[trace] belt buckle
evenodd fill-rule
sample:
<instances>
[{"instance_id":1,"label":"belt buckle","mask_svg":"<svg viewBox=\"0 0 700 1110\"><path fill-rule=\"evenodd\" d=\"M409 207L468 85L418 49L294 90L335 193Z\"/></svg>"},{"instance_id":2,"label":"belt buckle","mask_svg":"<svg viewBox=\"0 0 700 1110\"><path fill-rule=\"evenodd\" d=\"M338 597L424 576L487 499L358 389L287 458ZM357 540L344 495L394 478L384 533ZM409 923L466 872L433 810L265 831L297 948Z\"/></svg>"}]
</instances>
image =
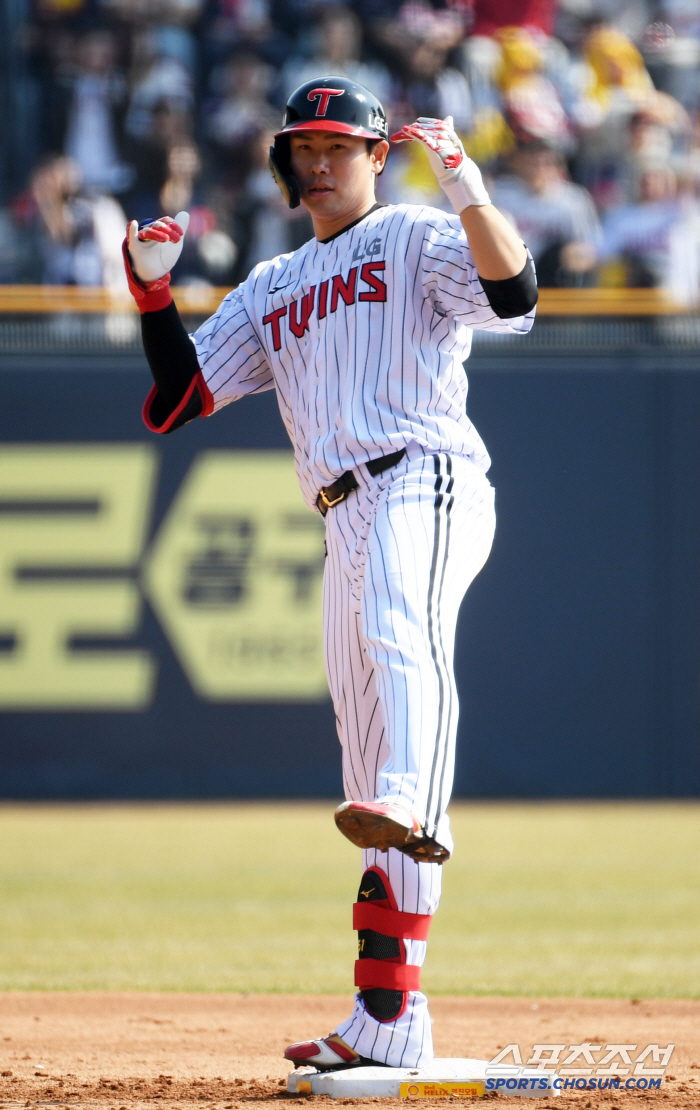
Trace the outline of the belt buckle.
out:
<instances>
[{"instance_id":1,"label":"belt buckle","mask_svg":"<svg viewBox=\"0 0 700 1110\"><path fill-rule=\"evenodd\" d=\"M326 491L327 487L322 487L319 492L319 497L327 510L346 499L347 495L347 491L341 491L339 496L332 500L328 498Z\"/></svg>"}]
</instances>

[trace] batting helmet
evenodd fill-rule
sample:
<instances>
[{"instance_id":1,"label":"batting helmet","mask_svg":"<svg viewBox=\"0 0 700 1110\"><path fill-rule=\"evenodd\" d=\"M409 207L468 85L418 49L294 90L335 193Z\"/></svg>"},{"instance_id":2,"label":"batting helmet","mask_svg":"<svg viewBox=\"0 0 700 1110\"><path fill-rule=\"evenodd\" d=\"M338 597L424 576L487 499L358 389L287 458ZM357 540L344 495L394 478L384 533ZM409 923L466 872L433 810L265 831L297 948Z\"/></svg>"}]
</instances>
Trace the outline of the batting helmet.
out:
<instances>
[{"instance_id":1,"label":"batting helmet","mask_svg":"<svg viewBox=\"0 0 700 1110\"><path fill-rule=\"evenodd\" d=\"M388 125L385 112L379 100L363 86L344 77L332 76L305 83L293 92L286 104L282 130L276 134L274 146L270 148L270 168L290 208L296 208L300 202L300 192L298 183L292 172L291 164L289 134L295 131L316 130L362 137L373 140L388 139Z\"/></svg>"}]
</instances>

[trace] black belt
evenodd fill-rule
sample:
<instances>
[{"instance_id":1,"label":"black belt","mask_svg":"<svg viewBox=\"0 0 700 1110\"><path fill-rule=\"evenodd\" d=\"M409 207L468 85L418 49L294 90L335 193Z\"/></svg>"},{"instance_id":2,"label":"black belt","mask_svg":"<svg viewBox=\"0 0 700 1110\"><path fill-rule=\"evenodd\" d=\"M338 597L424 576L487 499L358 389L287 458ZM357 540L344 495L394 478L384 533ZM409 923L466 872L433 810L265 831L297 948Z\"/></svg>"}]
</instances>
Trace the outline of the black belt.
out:
<instances>
[{"instance_id":1,"label":"black belt","mask_svg":"<svg viewBox=\"0 0 700 1110\"><path fill-rule=\"evenodd\" d=\"M346 471L333 484L321 488L316 500L316 504L321 514L325 516L328 509L344 501L350 493L357 489L359 484L352 471ZM398 463L406 453L405 448L393 453L369 461L364 465L371 476L375 477Z\"/></svg>"}]
</instances>

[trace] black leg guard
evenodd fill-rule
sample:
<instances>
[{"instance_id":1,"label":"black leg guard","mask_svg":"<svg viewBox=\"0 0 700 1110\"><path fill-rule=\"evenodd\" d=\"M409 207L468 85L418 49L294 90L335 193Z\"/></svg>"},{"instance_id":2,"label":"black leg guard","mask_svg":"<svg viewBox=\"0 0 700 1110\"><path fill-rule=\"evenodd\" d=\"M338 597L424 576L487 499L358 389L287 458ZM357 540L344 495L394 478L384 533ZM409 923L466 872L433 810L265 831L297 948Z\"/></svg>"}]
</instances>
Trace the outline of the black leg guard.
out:
<instances>
[{"instance_id":1,"label":"black leg guard","mask_svg":"<svg viewBox=\"0 0 700 1110\"><path fill-rule=\"evenodd\" d=\"M406 992L379 987L360 990L360 995L368 1012L378 1021L385 1022L394 1020L402 1013L406 1003ZM358 929L358 959L389 960L393 962L401 962L403 954L403 944L398 938L381 934L370 929ZM395 902L387 890L388 880L384 880L377 870L368 870L363 875L358 894L358 904L370 902L383 902L383 908L395 909Z\"/></svg>"}]
</instances>

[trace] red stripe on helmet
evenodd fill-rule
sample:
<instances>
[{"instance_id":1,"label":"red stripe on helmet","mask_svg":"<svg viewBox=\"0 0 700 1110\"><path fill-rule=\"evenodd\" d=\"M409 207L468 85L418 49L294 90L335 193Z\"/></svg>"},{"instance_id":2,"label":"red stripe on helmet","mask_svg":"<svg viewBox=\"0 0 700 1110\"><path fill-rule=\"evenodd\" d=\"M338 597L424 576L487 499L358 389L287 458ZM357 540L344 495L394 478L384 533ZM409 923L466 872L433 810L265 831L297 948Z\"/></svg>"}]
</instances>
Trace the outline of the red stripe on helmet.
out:
<instances>
[{"instance_id":1,"label":"red stripe on helmet","mask_svg":"<svg viewBox=\"0 0 700 1110\"><path fill-rule=\"evenodd\" d=\"M314 119L309 121L297 121L287 126L281 131L275 134L275 138L294 131L324 131L329 133L344 134L373 139L382 138L376 131L372 131L361 125L355 125L329 120L320 120Z\"/></svg>"}]
</instances>

